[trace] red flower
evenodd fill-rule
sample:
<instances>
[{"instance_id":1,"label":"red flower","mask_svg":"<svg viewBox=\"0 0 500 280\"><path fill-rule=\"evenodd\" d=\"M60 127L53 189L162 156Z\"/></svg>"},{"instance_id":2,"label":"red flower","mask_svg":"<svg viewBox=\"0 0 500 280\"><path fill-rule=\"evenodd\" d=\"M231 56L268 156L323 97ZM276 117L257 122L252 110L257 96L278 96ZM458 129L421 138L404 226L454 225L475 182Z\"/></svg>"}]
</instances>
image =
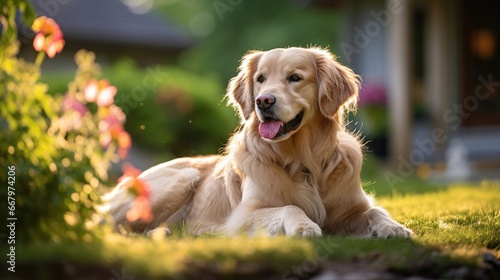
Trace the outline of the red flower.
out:
<instances>
[{"instance_id":1,"label":"red flower","mask_svg":"<svg viewBox=\"0 0 500 280\"><path fill-rule=\"evenodd\" d=\"M117 89L115 86L111 86L108 80L104 79L98 80L100 81L94 80L90 81L86 87L84 91L85 99L89 102L96 102L98 106L106 107L111 106L114 102L114 97L117 93Z\"/></svg>"},{"instance_id":2,"label":"red flower","mask_svg":"<svg viewBox=\"0 0 500 280\"><path fill-rule=\"evenodd\" d=\"M61 52L66 42L63 39L63 34L58 24L52 19L45 16L41 16L34 21L32 26L32 30L37 33L34 38L33 45L36 51L45 51L49 58L53 58L56 54Z\"/></svg>"},{"instance_id":3,"label":"red flower","mask_svg":"<svg viewBox=\"0 0 500 280\"><path fill-rule=\"evenodd\" d=\"M150 200L150 192L148 187L146 183L137 177L141 174L141 171L137 169L130 163L125 163L122 167L124 175L118 179L118 182L124 181L128 189L128 192L134 196L135 198L130 209L126 214L127 221L133 222L139 220L148 223L152 221L153 217Z\"/></svg>"},{"instance_id":4,"label":"red flower","mask_svg":"<svg viewBox=\"0 0 500 280\"><path fill-rule=\"evenodd\" d=\"M101 132L100 138L100 142L103 147L107 147L114 138L117 142L118 146L118 154L122 159L126 158L129 149L130 149L132 140L128 132L125 131L123 127L126 117L122 110L116 105L112 105L107 108L102 108L101 112L105 115L99 123L99 128Z\"/></svg>"},{"instance_id":5,"label":"red flower","mask_svg":"<svg viewBox=\"0 0 500 280\"><path fill-rule=\"evenodd\" d=\"M118 136L118 154L121 159L123 159L127 157L128 151L130 149L131 145L131 138L128 132L127 132L123 130L123 131L120 132Z\"/></svg>"}]
</instances>

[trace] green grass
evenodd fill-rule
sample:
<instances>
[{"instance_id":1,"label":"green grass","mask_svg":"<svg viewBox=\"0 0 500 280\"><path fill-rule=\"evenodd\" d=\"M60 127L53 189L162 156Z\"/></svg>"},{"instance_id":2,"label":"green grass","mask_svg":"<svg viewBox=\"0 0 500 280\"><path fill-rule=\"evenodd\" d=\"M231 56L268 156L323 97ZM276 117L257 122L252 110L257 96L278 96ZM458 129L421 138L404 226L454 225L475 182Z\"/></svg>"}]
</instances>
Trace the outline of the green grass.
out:
<instances>
[{"instance_id":1,"label":"green grass","mask_svg":"<svg viewBox=\"0 0 500 280\"><path fill-rule=\"evenodd\" d=\"M484 183L477 185L464 185L445 187L436 192L413 195L397 195L393 197L386 197L379 199L379 203L383 205L396 219L401 221L408 227L413 229L416 235L416 240L426 244L467 245L485 247L497 250L500 246L500 183Z\"/></svg>"},{"instance_id":2,"label":"green grass","mask_svg":"<svg viewBox=\"0 0 500 280\"><path fill-rule=\"evenodd\" d=\"M16 277L27 279L36 274L38 279L51 279L58 275L82 275L94 279L119 279L118 275L126 274L141 279L173 279L232 278L251 279L258 277L273 279L305 279L324 270L350 266L354 270L388 271L400 276L417 275L432 278L454 278L453 269L467 267L470 272L465 278L481 278L492 275L484 261L484 255L487 251L498 259L500 255L500 182L488 182L447 186L430 186L412 178L416 188L385 192L382 180L367 187L372 191L380 193L377 202L388 209L392 216L415 232L415 237L411 240L393 239L387 240L346 238L326 236L318 239L248 237L226 238L214 236L191 237L177 234L167 239L148 239L141 237L125 237L109 232L104 234L101 240L86 244L40 244L36 243L20 245Z\"/></svg>"}]
</instances>

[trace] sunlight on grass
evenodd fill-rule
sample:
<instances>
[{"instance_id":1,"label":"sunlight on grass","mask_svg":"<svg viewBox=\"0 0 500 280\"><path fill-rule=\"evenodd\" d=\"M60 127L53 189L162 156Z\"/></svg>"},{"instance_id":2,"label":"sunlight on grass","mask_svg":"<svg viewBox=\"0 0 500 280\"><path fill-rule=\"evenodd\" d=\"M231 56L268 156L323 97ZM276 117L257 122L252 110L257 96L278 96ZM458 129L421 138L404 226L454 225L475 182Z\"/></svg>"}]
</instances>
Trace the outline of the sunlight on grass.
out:
<instances>
[{"instance_id":1,"label":"sunlight on grass","mask_svg":"<svg viewBox=\"0 0 500 280\"><path fill-rule=\"evenodd\" d=\"M214 270L222 274L231 272L249 265L258 265L278 271L284 270L306 258L314 256L313 251L314 247L310 240L305 239L280 237L274 238L258 238L238 237L234 238L214 237L175 237L158 240L153 240L142 237L127 237L108 232L101 241L89 245L79 244L33 244L23 249L19 256L22 261L28 263L42 260L47 261L55 260L76 261L80 263L99 263L103 265L114 266L121 264L125 267L134 275L146 275L153 277L164 275L175 275L189 272L194 267Z\"/></svg>"},{"instance_id":2,"label":"sunlight on grass","mask_svg":"<svg viewBox=\"0 0 500 280\"><path fill-rule=\"evenodd\" d=\"M483 246L492 249L498 249L500 245L500 183L492 183L484 182L480 185L461 185L446 187L436 192L413 195L402 195L389 198L379 198L379 203L385 207L396 220L400 221L416 232L415 240L428 244L443 244Z\"/></svg>"},{"instance_id":3,"label":"sunlight on grass","mask_svg":"<svg viewBox=\"0 0 500 280\"><path fill-rule=\"evenodd\" d=\"M384 196L378 199L379 204L387 208L393 217L413 230L415 234L414 240L396 239L384 240L351 238L327 236L318 239L249 237L228 238L213 236L186 236L183 229L175 229L173 235L165 239L148 239L139 236L127 237L110 232L102 233L102 239L89 244L63 243L58 244L34 243L20 248L19 259L21 264L59 262L76 264L83 272L86 265L97 265L108 274L125 268L130 275L152 278L177 278L187 276L195 279L206 275L236 277L240 275L259 275L263 273L285 276L313 273L322 265L332 261L347 263L368 263L381 266L404 275L416 274L431 277L443 277L451 267L483 267L483 255L487 251L498 258L500 254L500 212L499 208L500 194L500 183L484 183L478 185L457 185L440 188L433 192L398 194ZM46 269L43 265L34 267L40 270Z\"/></svg>"}]
</instances>

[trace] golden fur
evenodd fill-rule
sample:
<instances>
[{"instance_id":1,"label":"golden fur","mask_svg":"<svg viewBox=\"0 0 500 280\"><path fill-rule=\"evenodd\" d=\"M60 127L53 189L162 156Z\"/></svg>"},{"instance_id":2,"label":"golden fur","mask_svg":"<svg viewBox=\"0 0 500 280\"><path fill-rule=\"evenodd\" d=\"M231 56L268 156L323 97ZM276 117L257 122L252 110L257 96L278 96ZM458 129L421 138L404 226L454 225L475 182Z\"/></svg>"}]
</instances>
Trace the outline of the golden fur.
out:
<instances>
[{"instance_id":1,"label":"golden fur","mask_svg":"<svg viewBox=\"0 0 500 280\"><path fill-rule=\"evenodd\" d=\"M134 231L146 232L162 224L175 224L184 220L191 234L220 233L231 235L261 231L269 235L281 234L305 236L319 236L323 234L388 237L395 236L410 237L411 231L390 218L386 211L373 205L370 197L365 194L361 186L360 175L363 157L360 141L345 129L343 114L356 104L360 78L350 69L338 63L328 51L317 48L288 48L249 52L242 59L238 75L230 81L227 92L228 103L238 109L242 126L230 139L223 155L175 159L148 169L139 176L151 188L154 219L149 225L139 222L129 224L124 215L130 207L131 199L123 196L127 181L118 185L105 199L108 203L107 208L117 225L129 226ZM264 137L258 128L271 120L282 122L283 133ZM270 109L262 110L257 99L265 103L273 102ZM302 119L299 126L293 120L302 112ZM270 94L275 100L261 99ZM291 130L284 129L285 124L290 124Z\"/></svg>"}]
</instances>

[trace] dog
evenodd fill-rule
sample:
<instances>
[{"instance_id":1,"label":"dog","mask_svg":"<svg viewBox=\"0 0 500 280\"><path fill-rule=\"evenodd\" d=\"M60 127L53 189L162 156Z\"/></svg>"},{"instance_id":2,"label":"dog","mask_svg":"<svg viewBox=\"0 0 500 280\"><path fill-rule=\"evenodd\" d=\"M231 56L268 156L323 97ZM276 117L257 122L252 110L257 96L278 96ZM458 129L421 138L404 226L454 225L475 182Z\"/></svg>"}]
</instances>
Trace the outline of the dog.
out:
<instances>
[{"instance_id":1,"label":"dog","mask_svg":"<svg viewBox=\"0 0 500 280\"><path fill-rule=\"evenodd\" d=\"M126 181L119 184L105 199L107 212L111 215L116 226L123 226L135 232L148 232L163 224L172 225L184 223L190 234L197 235L208 233L230 235L262 233L271 236L279 235L313 237L325 234L383 238L412 236L412 231L395 221L383 208L374 206L372 198L363 191L360 176L363 158L361 142L357 136L347 131L345 119L347 113L355 108L360 86L360 77L347 67L337 62L335 56L327 50L315 47L307 48L290 47L263 51L250 51L242 57L237 76L230 80L226 96L229 104L237 110L240 120L240 126L232 136L221 155L204 156L175 159L155 166L143 172L138 178L145 182L150 188L153 219L149 224L141 221L128 222L125 213L130 209L132 200L123 195L127 188Z\"/></svg>"}]
</instances>

